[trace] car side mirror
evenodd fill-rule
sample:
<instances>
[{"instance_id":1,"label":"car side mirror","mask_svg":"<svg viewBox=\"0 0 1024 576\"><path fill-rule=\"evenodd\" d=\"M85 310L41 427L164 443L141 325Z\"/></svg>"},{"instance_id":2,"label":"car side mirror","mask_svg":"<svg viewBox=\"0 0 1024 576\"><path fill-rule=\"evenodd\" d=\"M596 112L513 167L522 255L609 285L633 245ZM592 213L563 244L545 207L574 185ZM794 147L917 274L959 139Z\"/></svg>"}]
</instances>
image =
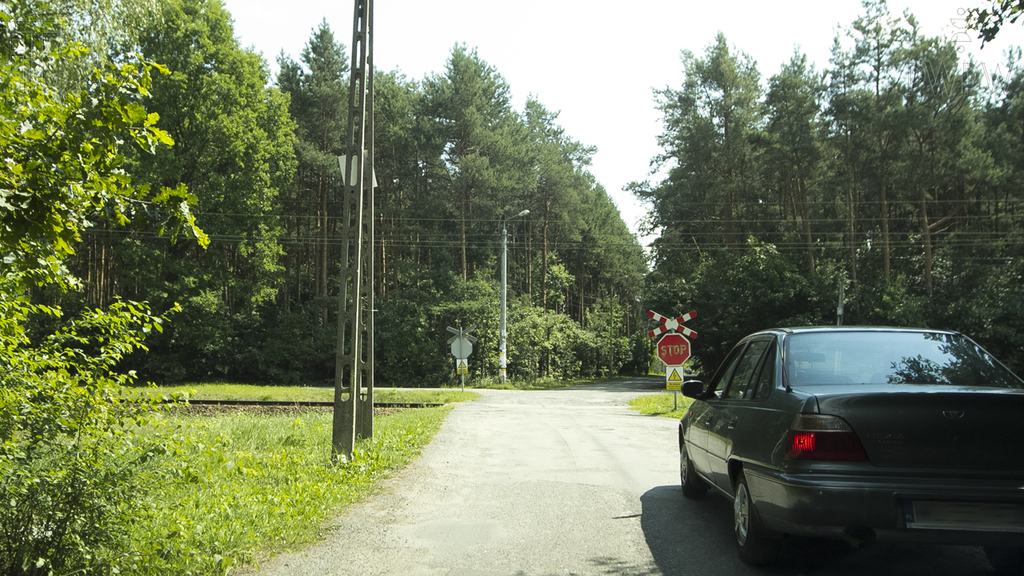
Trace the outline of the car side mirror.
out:
<instances>
[{"instance_id":1,"label":"car side mirror","mask_svg":"<svg viewBox=\"0 0 1024 576\"><path fill-rule=\"evenodd\" d=\"M704 392L704 386L702 382L698 380L691 380L683 382L681 389L682 394L687 397L698 399L702 397Z\"/></svg>"}]
</instances>

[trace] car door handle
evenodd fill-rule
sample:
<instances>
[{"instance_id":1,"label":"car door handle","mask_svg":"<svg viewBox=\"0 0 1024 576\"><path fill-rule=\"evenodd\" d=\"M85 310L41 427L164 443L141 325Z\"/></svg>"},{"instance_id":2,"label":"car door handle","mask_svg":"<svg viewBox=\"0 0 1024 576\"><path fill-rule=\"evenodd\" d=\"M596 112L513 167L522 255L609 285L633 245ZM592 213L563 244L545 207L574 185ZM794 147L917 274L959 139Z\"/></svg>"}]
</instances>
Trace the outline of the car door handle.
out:
<instances>
[{"instance_id":1,"label":"car door handle","mask_svg":"<svg viewBox=\"0 0 1024 576\"><path fill-rule=\"evenodd\" d=\"M738 417L733 417L735 418L730 419L727 424L728 429L734 429L737 421L738 421Z\"/></svg>"}]
</instances>

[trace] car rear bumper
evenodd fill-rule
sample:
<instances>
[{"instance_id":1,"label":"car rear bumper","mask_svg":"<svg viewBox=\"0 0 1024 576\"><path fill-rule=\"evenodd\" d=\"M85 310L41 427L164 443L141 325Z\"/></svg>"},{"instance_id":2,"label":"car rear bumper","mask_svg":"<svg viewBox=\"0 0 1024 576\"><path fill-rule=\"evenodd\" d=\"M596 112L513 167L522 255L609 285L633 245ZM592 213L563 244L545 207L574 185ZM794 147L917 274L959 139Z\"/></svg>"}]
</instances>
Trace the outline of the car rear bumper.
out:
<instances>
[{"instance_id":1,"label":"car rear bumper","mask_svg":"<svg viewBox=\"0 0 1024 576\"><path fill-rule=\"evenodd\" d=\"M855 544L859 541L886 540L951 544L1024 546L1024 479L1014 478L985 479L894 476L878 476L850 473L789 473L745 467L744 470L755 505L766 529L778 533L848 539Z\"/></svg>"}]
</instances>

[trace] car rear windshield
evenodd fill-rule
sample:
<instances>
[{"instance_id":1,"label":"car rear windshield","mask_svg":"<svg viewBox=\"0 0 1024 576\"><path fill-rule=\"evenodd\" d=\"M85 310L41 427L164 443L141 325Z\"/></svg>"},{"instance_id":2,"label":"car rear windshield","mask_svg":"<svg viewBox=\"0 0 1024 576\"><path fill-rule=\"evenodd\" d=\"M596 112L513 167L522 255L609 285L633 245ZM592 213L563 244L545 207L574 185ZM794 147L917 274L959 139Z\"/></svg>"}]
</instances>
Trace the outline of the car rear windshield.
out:
<instances>
[{"instance_id":1,"label":"car rear windshield","mask_svg":"<svg viewBox=\"0 0 1024 576\"><path fill-rule=\"evenodd\" d=\"M918 332L839 331L835 332L814 332L793 334L787 338L785 362L788 380L791 386L827 384L919 384L1023 389L1024 382L966 337L956 334Z\"/></svg>"}]
</instances>

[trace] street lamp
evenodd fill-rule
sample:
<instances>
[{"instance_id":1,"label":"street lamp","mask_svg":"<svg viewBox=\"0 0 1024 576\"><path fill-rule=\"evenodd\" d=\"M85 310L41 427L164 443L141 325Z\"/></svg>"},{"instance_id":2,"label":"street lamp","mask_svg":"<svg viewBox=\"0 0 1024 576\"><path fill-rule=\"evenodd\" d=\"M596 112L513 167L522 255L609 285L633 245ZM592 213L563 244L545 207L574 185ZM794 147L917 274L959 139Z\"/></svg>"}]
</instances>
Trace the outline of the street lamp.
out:
<instances>
[{"instance_id":1,"label":"street lamp","mask_svg":"<svg viewBox=\"0 0 1024 576\"><path fill-rule=\"evenodd\" d=\"M506 351L506 338L507 334L506 323L507 281L507 221L519 217L529 214L529 210L524 210L519 213L509 218L503 218L503 226L501 244L501 266L500 309L499 355L500 381L503 385L506 381L507 356Z\"/></svg>"}]
</instances>

